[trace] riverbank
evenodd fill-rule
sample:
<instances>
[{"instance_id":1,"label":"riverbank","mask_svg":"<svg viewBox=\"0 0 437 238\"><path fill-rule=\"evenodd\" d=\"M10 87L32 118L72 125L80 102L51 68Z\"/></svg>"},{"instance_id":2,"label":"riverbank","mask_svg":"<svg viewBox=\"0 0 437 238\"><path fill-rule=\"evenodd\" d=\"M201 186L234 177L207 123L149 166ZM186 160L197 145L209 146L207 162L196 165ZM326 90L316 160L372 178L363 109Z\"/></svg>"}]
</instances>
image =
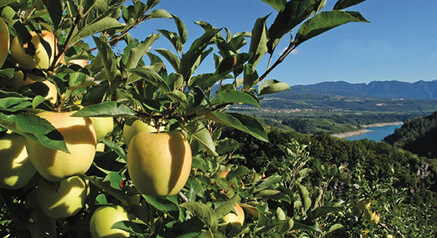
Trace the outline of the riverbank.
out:
<instances>
[{"instance_id":1,"label":"riverbank","mask_svg":"<svg viewBox=\"0 0 437 238\"><path fill-rule=\"evenodd\" d=\"M331 136L339 138L346 138L360 135L366 133L371 132L371 130L365 128L371 128L388 126L401 125L404 123L402 122L389 122L387 123L377 123L366 125L361 125L364 129L357 130L353 131L345 132L343 133L331 134Z\"/></svg>"}]
</instances>

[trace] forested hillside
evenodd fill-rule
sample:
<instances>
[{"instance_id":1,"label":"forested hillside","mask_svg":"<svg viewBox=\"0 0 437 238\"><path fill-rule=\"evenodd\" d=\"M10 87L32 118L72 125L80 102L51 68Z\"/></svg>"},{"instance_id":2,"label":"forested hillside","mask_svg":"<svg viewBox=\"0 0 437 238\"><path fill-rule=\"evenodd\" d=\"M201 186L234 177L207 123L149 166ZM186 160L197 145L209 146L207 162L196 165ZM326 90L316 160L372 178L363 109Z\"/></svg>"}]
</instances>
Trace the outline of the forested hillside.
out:
<instances>
[{"instance_id":1,"label":"forested hillside","mask_svg":"<svg viewBox=\"0 0 437 238\"><path fill-rule=\"evenodd\" d=\"M405 149L421 156L425 156L431 158L437 158L437 111L428 116L410 120L404 123L402 127L396 130L394 134L388 136L383 140L394 146Z\"/></svg>"},{"instance_id":2,"label":"forested hillside","mask_svg":"<svg viewBox=\"0 0 437 238\"><path fill-rule=\"evenodd\" d=\"M319 184L321 179L329 178L329 182L324 184L326 191L331 191L332 195L344 202L345 206L364 199L372 202L372 207L381 217L381 224L377 226L375 234L384 234L384 230L394 232L400 237L429 237L436 234L437 222L434 218L437 214L437 169L415 154L392 146L386 143L367 140L355 141L348 141L332 137L325 133L318 133L312 136L290 131L285 132L274 129L269 133L270 143L265 143L234 130L227 130L225 136L238 140L241 144L236 153L244 155L243 164L269 176L281 170L287 162L283 160L285 151L280 147L294 140L300 145L306 145L305 149L313 159L311 167L311 184ZM344 212L343 217L351 227L346 227L347 232L357 229L370 229L357 220L351 222L354 218ZM332 171L340 171L337 175L329 177ZM286 169L293 170L293 165ZM347 233L353 237L354 233Z\"/></svg>"}]
</instances>

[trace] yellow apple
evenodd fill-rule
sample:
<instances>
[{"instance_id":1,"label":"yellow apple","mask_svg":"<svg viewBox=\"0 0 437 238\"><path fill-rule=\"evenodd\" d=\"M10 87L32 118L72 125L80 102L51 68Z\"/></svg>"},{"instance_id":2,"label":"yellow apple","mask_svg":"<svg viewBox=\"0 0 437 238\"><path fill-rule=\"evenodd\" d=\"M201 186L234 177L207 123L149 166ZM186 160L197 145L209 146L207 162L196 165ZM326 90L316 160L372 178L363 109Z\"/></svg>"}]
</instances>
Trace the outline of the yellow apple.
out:
<instances>
[{"instance_id":1,"label":"yellow apple","mask_svg":"<svg viewBox=\"0 0 437 238\"><path fill-rule=\"evenodd\" d=\"M10 83L10 85L11 89L15 90L15 91L24 86L34 83L35 81L31 79L28 77L24 78L25 75L24 75L23 71L19 70L18 70L14 72L14 77Z\"/></svg>"},{"instance_id":2,"label":"yellow apple","mask_svg":"<svg viewBox=\"0 0 437 238\"><path fill-rule=\"evenodd\" d=\"M190 145L183 135L175 131L170 132L154 133L141 132L134 136L128 148L127 163L129 174L137 190L143 194L154 196L168 196L176 194L183 188L190 174L192 161L192 155Z\"/></svg>"},{"instance_id":3,"label":"yellow apple","mask_svg":"<svg viewBox=\"0 0 437 238\"><path fill-rule=\"evenodd\" d=\"M26 149L25 144L26 139L22 136L17 134L7 134L0 138L0 188L9 189L18 189L24 187L33 177L36 173L35 169L28 157Z\"/></svg>"},{"instance_id":4,"label":"yellow apple","mask_svg":"<svg viewBox=\"0 0 437 238\"><path fill-rule=\"evenodd\" d=\"M73 64L81 66L83 68L88 65L88 60L86 59L71 59L73 60L69 60L67 63L70 65Z\"/></svg>"},{"instance_id":5,"label":"yellow apple","mask_svg":"<svg viewBox=\"0 0 437 238\"><path fill-rule=\"evenodd\" d=\"M109 238L111 237L116 238L129 237L130 235L128 232L118 229L111 228L114 224L120 221L129 221L129 216L126 210L122 207L118 205L108 205L97 208L93 214L90 221L90 233L93 238Z\"/></svg>"},{"instance_id":6,"label":"yellow apple","mask_svg":"<svg viewBox=\"0 0 437 238\"><path fill-rule=\"evenodd\" d=\"M103 143L97 143L96 147L96 151L99 152L104 152L105 148L105 144Z\"/></svg>"},{"instance_id":7,"label":"yellow apple","mask_svg":"<svg viewBox=\"0 0 437 238\"><path fill-rule=\"evenodd\" d=\"M44 98L53 104L53 105L57 103L58 95L58 93L56 85L47 80L46 80L41 83L45 84L48 88L49 89L47 93L47 94Z\"/></svg>"},{"instance_id":8,"label":"yellow apple","mask_svg":"<svg viewBox=\"0 0 437 238\"><path fill-rule=\"evenodd\" d=\"M71 217L77 214L81 210L85 203L88 188L88 184L82 176L73 176L54 183L41 178L36 189L36 196L38 204L42 211L48 216L54 219Z\"/></svg>"},{"instance_id":9,"label":"yellow apple","mask_svg":"<svg viewBox=\"0 0 437 238\"><path fill-rule=\"evenodd\" d=\"M156 129L153 127L140 120L134 119L129 119L128 121L127 119L123 127L123 138L126 145L129 146L129 144L132 138L137 134L141 132L156 132Z\"/></svg>"},{"instance_id":10,"label":"yellow apple","mask_svg":"<svg viewBox=\"0 0 437 238\"><path fill-rule=\"evenodd\" d=\"M244 212L242 208L239 204L236 204L234 208L234 212L232 212L226 215L222 218L225 223L224 225L228 224L241 226L244 224L245 216Z\"/></svg>"},{"instance_id":11,"label":"yellow apple","mask_svg":"<svg viewBox=\"0 0 437 238\"><path fill-rule=\"evenodd\" d=\"M10 37L9 33L8 28L4 20L0 16L0 68L2 67L5 62L8 55L8 53L10 45Z\"/></svg>"},{"instance_id":12,"label":"yellow apple","mask_svg":"<svg viewBox=\"0 0 437 238\"><path fill-rule=\"evenodd\" d=\"M11 54L13 59L19 63L22 67L31 69L34 68L48 69L53 61L56 52L57 55L57 41L55 37L51 32L43 30L41 33L41 37L34 31L30 32L31 36L31 42L35 51L33 52L24 52L32 49L26 42L24 45L20 45L20 43L17 37L14 38L11 43ZM50 56L49 54L41 41L41 38L48 43L51 49Z\"/></svg>"},{"instance_id":13,"label":"yellow apple","mask_svg":"<svg viewBox=\"0 0 437 238\"><path fill-rule=\"evenodd\" d=\"M113 117L90 117L90 119L92 122L96 132L97 141L98 141L103 138L109 133L113 131L114 127Z\"/></svg>"},{"instance_id":14,"label":"yellow apple","mask_svg":"<svg viewBox=\"0 0 437 238\"><path fill-rule=\"evenodd\" d=\"M58 181L71 176L85 173L90 167L94 158L96 150L96 133L91 121L89 118L81 117L70 117L74 112L63 112L59 113L46 111L37 114L38 116L47 120L58 130L63 137L70 154L60 151L48 148L32 140L26 140L26 145L30 160L40 174L49 181Z\"/></svg>"}]
</instances>

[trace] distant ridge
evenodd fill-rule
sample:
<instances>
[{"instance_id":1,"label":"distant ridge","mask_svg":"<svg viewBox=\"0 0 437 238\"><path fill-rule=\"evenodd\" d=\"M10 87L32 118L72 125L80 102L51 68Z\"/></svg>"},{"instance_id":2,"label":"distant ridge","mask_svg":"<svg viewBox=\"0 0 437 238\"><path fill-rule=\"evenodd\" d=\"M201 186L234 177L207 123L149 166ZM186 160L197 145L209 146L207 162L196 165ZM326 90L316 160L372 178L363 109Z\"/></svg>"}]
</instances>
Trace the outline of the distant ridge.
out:
<instances>
[{"instance_id":1,"label":"distant ridge","mask_svg":"<svg viewBox=\"0 0 437 238\"><path fill-rule=\"evenodd\" d=\"M412 83L397 81L373 81L369 83L361 83L355 84L342 81L332 82L323 82L311 85L300 85L292 86L290 91L282 92L278 94L274 94L274 96L287 98L287 95L297 94L334 95L354 97L389 98L423 99L437 99L437 80L431 81L419 81Z\"/></svg>"}]
</instances>

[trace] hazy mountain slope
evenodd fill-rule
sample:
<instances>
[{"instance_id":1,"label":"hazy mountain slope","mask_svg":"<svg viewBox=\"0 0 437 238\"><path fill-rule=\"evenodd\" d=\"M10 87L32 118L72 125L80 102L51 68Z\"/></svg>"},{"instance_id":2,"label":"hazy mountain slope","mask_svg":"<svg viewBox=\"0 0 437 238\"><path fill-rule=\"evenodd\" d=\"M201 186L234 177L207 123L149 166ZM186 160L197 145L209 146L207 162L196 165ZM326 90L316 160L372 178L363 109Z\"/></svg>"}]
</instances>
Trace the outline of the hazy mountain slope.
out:
<instances>
[{"instance_id":1,"label":"hazy mountain slope","mask_svg":"<svg viewBox=\"0 0 437 238\"><path fill-rule=\"evenodd\" d=\"M292 86L290 91L286 91L274 95L277 97L283 97L287 98L287 95L299 93L302 94L309 94L324 95L324 94L345 96L360 97L398 98L423 99L437 99L437 80L432 81L419 81L412 83L396 81L373 81L367 84L363 83L355 84L342 81L334 82L323 82L311 85L300 85Z\"/></svg>"}]
</instances>

